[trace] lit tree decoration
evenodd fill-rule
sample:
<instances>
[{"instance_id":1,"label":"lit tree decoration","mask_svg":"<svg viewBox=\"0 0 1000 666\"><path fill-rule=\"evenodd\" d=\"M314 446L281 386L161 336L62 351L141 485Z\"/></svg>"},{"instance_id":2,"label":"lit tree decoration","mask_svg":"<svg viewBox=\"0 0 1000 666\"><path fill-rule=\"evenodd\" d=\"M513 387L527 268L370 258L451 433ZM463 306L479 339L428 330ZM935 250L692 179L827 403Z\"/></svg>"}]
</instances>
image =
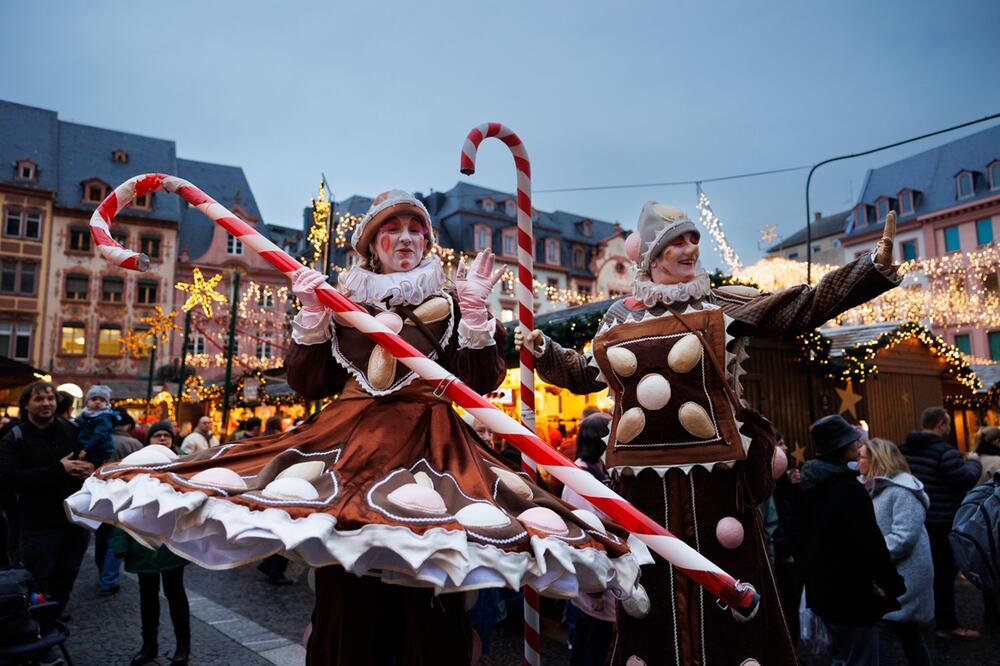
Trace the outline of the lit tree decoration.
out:
<instances>
[{"instance_id":1,"label":"lit tree decoration","mask_svg":"<svg viewBox=\"0 0 1000 666\"><path fill-rule=\"evenodd\" d=\"M176 311L172 311L168 314L165 314L160 305L155 305L155 314L142 317L139 320L150 327L146 333L151 338L158 338L164 342L168 341L172 331L176 330L180 330L180 326L176 325L173 320L176 318Z\"/></svg>"},{"instance_id":2,"label":"lit tree decoration","mask_svg":"<svg viewBox=\"0 0 1000 666\"><path fill-rule=\"evenodd\" d=\"M139 358L147 355L152 347L152 343L148 339L149 335L149 331L136 331L129 326L127 333L119 339L120 345L122 352L127 354L133 358Z\"/></svg>"},{"instance_id":3,"label":"lit tree decoration","mask_svg":"<svg viewBox=\"0 0 1000 666\"><path fill-rule=\"evenodd\" d=\"M312 200L313 216L313 223L307 236L307 241L313 248L312 263L318 262L329 239L329 225L331 210L331 203L326 193L325 185L322 180L319 185L319 192L317 197Z\"/></svg>"},{"instance_id":4,"label":"lit tree decoration","mask_svg":"<svg viewBox=\"0 0 1000 666\"><path fill-rule=\"evenodd\" d=\"M729 270L734 273L742 269L742 263L737 254L727 240L720 221L711 209L710 202L699 182L697 186L698 200L697 206L702 224L708 231L712 238L718 251Z\"/></svg>"},{"instance_id":5,"label":"lit tree decoration","mask_svg":"<svg viewBox=\"0 0 1000 666\"><path fill-rule=\"evenodd\" d=\"M175 287L189 295L182 308L183 312L188 312L195 307L201 307L206 317L212 318L213 314L213 303L225 304L228 300L226 296L216 291L216 287L222 278L222 273L205 280L199 268L193 268L193 283L177 282Z\"/></svg>"}]
</instances>

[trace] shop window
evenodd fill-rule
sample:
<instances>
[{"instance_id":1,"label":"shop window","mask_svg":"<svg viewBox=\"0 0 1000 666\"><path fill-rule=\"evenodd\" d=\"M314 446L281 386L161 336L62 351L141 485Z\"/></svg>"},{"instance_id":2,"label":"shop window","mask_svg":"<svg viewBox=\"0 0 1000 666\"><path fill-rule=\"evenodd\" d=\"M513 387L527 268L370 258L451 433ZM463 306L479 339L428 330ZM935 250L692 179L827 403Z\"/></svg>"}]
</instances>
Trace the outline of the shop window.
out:
<instances>
[{"instance_id":1,"label":"shop window","mask_svg":"<svg viewBox=\"0 0 1000 666\"><path fill-rule=\"evenodd\" d=\"M74 355L82 355L85 351L85 329L83 323L75 322L63 323L61 330L60 349L61 354Z\"/></svg>"},{"instance_id":2,"label":"shop window","mask_svg":"<svg viewBox=\"0 0 1000 666\"><path fill-rule=\"evenodd\" d=\"M137 303L143 305L152 305L157 303L157 282L153 281L142 280L138 282L137 289Z\"/></svg>"},{"instance_id":3,"label":"shop window","mask_svg":"<svg viewBox=\"0 0 1000 666\"><path fill-rule=\"evenodd\" d=\"M106 303L122 303L124 291L124 278L117 276L107 276L102 279L102 301Z\"/></svg>"},{"instance_id":4,"label":"shop window","mask_svg":"<svg viewBox=\"0 0 1000 666\"><path fill-rule=\"evenodd\" d=\"M971 342L970 335L966 334L957 334L954 339L954 345L964 354L971 355Z\"/></svg>"},{"instance_id":5,"label":"shop window","mask_svg":"<svg viewBox=\"0 0 1000 666\"><path fill-rule=\"evenodd\" d=\"M950 252L959 251L961 248L959 229L957 225L943 229L944 237L945 251Z\"/></svg>"},{"instance_id":6,"label":"shop window","mask_svg":"<svg viewBox=\"0 0 1000 666\"><path fill-rule=\"evenodd\" d=\"M69 250L76 252L89 252L91 248L91 235L90 230L86 227L70 227L69 232Z\"/></svg>"},{"instance_id":7,"label":"shop window","mask_svg":"<svg viewBox=\"0 0 1000 666\"><path fill-rule=\"evenodd\" d=\"M956 177L956 198L959 199L970 197L974 194L973 174L969 172L961 172Z\"/></svg>"},{"instance_id":8,"label":"shop window","mask_svg":"<svg viewBox=\"0 0 1000 666\"><path fill-rule=\"evenodd\" d=\"M30 360L32 344L33 325L30 323L6 321L8 322L0 322L0 355L17 360L25 361Z\"/></svg>"},{"instance_id":9,"label":"shop window","mask_svg":"<svg viewBox=\"0 0 1000 666\"><path fill-rule=\"evenodd\" d=\"M70 300L87 300L88 296L89 278L86 274L75 274L71 273L66 276L65 285L65 299Z\"/></svg>"},{"instance_id":10,"label":"shop window","mask_svg":"<svg viewBox=\"0 0 1000 666\"><path fill-rule=\"evenodd\" d=\"M918 253L916 240L907 240L909 241L904 241L900 244L902 260L905 261L913 261L917 259Z\"/></svg>"},{"instance_id":11,"label":"shop window","mask_svg":"<svg viewBox=\"0 0 1000 666\"><path fill-rule=\"evenodd\" d=\"M227 255L238 256L242 256L244 252L243 242L234 236L230 235L227 238L226 251Z\"/></svg>"},{"instance_id":12,"label":"shop window","mask_svg":"<svg viewBox=\"0 0 1000 666\"><path fill-rule=\"evenodd\" d=\"M159 259L161 250L161 238L154 236L142 236L140 239L141 252L146 255L151 259Z\"/></svg>"},{"instance_id":13,"label":"shop window","mask_svg":"<svg viewBox=\"0 0 1000 666\"><path fill-rule=\"evenodd\" d=\"M34 262L18 261L7 259L0 261L0 292L11 294L25 295L29 296L35 294L36 282L36 274L38 265Z\"/></svg>"},{"instance_id":14,"label":"shop window","mask_svg":"<svg viewBox=\"0 0 1000 666\"><path fill-rule=\"evenodd\" d=\"M976 228L977 246L985 245L993 242L994 238L991 218L976 220Z\"/></svg>"},{"instance_id":15,"label":"shop window","mask_svg":"<svg viewBox=\"0 0 1000 666\"><path fill-rule=\"evenodd\" d=\"M121 330L118 325L108 324L102 324L99 331L98 348L97 355L106 356L118 356L121 352L120 344Z\"/></svg>"}]
</instances>

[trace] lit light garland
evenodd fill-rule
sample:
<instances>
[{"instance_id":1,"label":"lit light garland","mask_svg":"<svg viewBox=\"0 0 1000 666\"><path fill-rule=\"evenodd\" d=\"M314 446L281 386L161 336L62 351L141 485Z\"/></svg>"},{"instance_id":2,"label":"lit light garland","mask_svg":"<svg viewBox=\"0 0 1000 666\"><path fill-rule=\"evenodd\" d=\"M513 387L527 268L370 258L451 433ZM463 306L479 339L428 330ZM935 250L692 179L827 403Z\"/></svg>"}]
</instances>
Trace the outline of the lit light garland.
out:
<instances>
[{"instance_id":1,"label":"lit light garland","mask_svg":"<svg viewBox=\"0 0 1000 666\"><path fill-rule=\"evenodd\" d=\"M318 261L323 253L323 249L327 246L329 239L329 225L331 209L331 202L325 191L325 183L321 180L317 197L312 199L313 217L313 222L307 236L307 241L313 248L312 264Z\"/></svg>"},{"instance_id":2,"label":"lit light garland","mask_svg":"<svg viewBox=\"0 0 1000 666\"><path fill-rule=\"evenodd\" d=\"M722 228L722 224L711 208L710 201L698 183L697 187L698 199L697 206L701 224L707 229L715 244L717 250L730 271L736 273L742 269L742 263L736 252L729 243Z\"/></svg>"},{"instance_id":3,"label":"lit light garland","mask_svg":"<svg viewBox=\"0 0 1000 666\"><path fill-rule=\"evenodd\" d=\"M211 318L213 314L213 303L226 304L229 298L215 290L216 286L222 278L222 274L217 274L205 280L199 268L195 267L192 273L192 283L178 282L174 287L188 294L188 298L182 307L183 312L188 312L195 307L201 307L205 316Z\"/></svg>"}]
</instances>

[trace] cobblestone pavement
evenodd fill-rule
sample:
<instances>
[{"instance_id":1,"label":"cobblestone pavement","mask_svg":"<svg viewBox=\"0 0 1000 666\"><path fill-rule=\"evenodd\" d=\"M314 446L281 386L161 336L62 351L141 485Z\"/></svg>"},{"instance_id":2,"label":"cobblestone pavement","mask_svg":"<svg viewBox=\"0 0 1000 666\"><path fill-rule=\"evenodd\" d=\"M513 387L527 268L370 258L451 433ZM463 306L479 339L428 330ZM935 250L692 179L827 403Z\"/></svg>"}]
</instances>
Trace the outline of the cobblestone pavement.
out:
<instances>
[{"instance_id":1,"label":"cobblestone pavement","mask_svg":"<svg viewBox=\"0 0 1000 666\"><path fill-rule=\"evenodd\" d=\"M268 585L252 565L229 571L209 571L191 564L184 572L192 610L192 663L200 665L266 666L272 664L297 666L303 663L302 635L311 615L313 597L304 572L293 565L288 573L298 578L295 585L285 587ZM96 569L89 553L77 582L69 609L72 616L68 646L75 663L81 666L112 666L127 663L140 645L138 587L135 577L123 574L120 593L110 598L97 598ZM943 641L929 632L925 635L937 666L983 666L1000 663L1000 625L985 626L981 642ZM494 628L490 651L480 663L484 666L503 666L522 663L522 628L519 617L512 617ZM543 665L562 666L570 664L565 630L554 618L543 625ZM982 601L979 592L962 580L957 587L959 618L965 626L981 627ZM167 664L175 646L165 599L161 598L160 665ZM555 618L558 614L557 603L546 601L545 615Z\"/></svg>"}]
</instances>

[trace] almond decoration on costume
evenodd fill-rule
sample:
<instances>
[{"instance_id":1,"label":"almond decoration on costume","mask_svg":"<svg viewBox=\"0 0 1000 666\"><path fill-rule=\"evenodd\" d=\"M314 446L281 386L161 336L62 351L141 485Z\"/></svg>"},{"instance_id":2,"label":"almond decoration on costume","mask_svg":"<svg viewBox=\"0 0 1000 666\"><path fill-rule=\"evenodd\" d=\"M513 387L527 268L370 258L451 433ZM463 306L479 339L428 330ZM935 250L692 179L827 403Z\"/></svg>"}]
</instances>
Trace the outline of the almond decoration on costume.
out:
<instances>
[{"instance_id":1,"label":"almond decoration on costume","mask_svg":"<svg viewBox=\"0 0 1000 666\"><path fill-rule=\"evenodd\" d=\"M215 486L232 489L245 490L247 487L246 483L237 473L230 469L221 467L214 467L202 471L192 476L189 480L193 483Z\"/></svg>"},{"instance_id":2,"label":"almond decoration on costume","mask_svg":"<svg viewBox=\"0 0 1000 666\"><path fill-rule=\"evenodd\" d=\"M628 443L641 433L645 426L645 416L643 410L639 407L633 407L626 411L621 417L617 426L616 435L617 442L624 443Z\"/></svg>"},{"instance_id":3,"label":"almond decoration on costume","mask_svg":"<svg viewBox=\"0 0 1000 666\"><path fill-rule=\"evenodd\" d=\"M739 297L748 298L753 298L760 295L762 293L759 289L745 285L726 285L718 288L718 290L724 293Z\"/></svg>"},{"instance_id":4,"label":"almond decoration on costume","mask_svg":"<svg viewBox=\"0 0 1000 666\"><path fill-rule=\"evenodd\" d=\"M394 356L381 345L377 345L373 350L369 359L367 374L368 380L372 387L378 390L384 390L390 386L395 375L397 362ZM402 329L403 323L401 318L396 313L389 311L377 313L375 318L397 335Z\"/></svg>"},{"instance_id":5,"label":"almond decoration on costume","mask_svg":"<svg viewBox=\"0 0 1000 666\"><path fill-rule=\"evenodd\" d=\"M117 463L120 465L146 465L171 463L177 459L178 455L165 446L152 444L154 445L148 445L126 456Z\"/></svg>"},{"instance_id":6,"label":"almond decoration on costume","mask_svg":"<svg viewBox=\"0 0 1000 666\"><path fill-rule=\"evenodd\" d=\"M716 434L715 426L706 410L700 405L694 402L685 402L679 409L678 417L681 424L690 434L704 439L708 439Z\"/></svg>"},{"instance_id":7,"label":"almond decoration on costume","mask_svg":"<svg viewBox=\"0 0 1000 666\"><path fill-rule=\"evenodd\" d=\"M305 479L300 477L289 476L289 477L275 479L263 489L262 494L266 497L281 500L304 500L311 501L319 498L319 493L311 483Z\"/></svg>"},{"instance_id":8,"label":"almond decoration on costume","mask_svg":"<svg viewBox=\"0 0 1000 666\"><path fill-rule=\"evenodd\" d=\"M414 309L413 313L423 324L432 324L446 319L451 314L451 307L447 299L440 297L432 297ZM416 325L408 318L405 322L406 325Z\"/></svg>"},{"instance_id":9,"label":"almond decoration on costume","mask_svg":"<svg viewBox=\"0 0 1000 666\"><path fill-rule=\"evenodd\" d=\"M651 373L644 376L639 382L636 389L637 399L640 405L645 408L654 411L661 409L669 402L671 395L671 390L670 385L667 379L658 373Z\"/></svg>"},{"instance_id":10,"label":"almond decoration on costume","mask_svg":"<svg viewBox=\"0 0 1000 666\"><path fill-rule=\"evenodd\" d=\"M528 509L518 515L518 520L524 525L540 531L548 532L554 534L565 534L569 532L568 527L563 519L551 509L539 506Z\"/></svg>"},{"instance_id":11,"label":"almond decoration on costume","mask_svg":"<svg viewBox=\"0 0 1000 666\"><path fill-rule=\"evenodd\" d=\"M604 525L596 514L586 509L576 509L571 512L581 521L592 529L602 534L606 535L607 531Z\"/></svg>"},{"instance_id":12,"label":"almond decoration on costume","mask_svg":"<svg viewBox=\"0 0 1000 666\"><path fill-rule=\"evenodd\" d=\"M413 474L416 483L424 487L433 489L434 487L433 480L424 471L419 471Z\"/></svg>"},{"instance_id":13,"label":"almond decoration on costume","mask_svg":"<svg viewBox=\"0 0 1000 666\"><path fill-rule=\"evenodd\" d=\"M505 487L521 498L531 500L534 496L531 487L517 474L509 470L496 467L491 467L491 469Z\"/></svg>"},{"instance_id":14,"label":"almond decoration on costume","mask_svg":"<svg viewBox=\"0 0 1000 666\"><path fill-rule=\"evenodd\" d=\"M607 350L607 357L610 364L616 373L624 377L629 377L636 372L637 364L637 359L634 353L623 347L612 347Z\"/></svg>"},{"instance_id":15,"label":"almond decoration on costume","mask_svg":"<svg viewBox=\"0 0 1000 666\"><path fill-rule=\"evenodd\" d=\"M307 481L313 481L319 478L323 473L325 469L325 463L320 461L307 461L291 465L276 476L274 480L278 480L288 478L298 478Z\"/></svg>"},{"instance_id":16,"label":"almond decoration on costume","mask_svg":"<svg viewBox=\"0 0 1000 666\"><path fill-rule=\"evenodd\" d=\"M674 371L680 373L686 373L696 367L700 361L703 353L703 348L699 339L693 333L688 333L682 337L678 342L674 344L669 353L667 361L670 368Z\"/></svg>"},{"instance_id":17,"label":"almond decoration on costume","mask_svg":"<svg viewBox=\"0 0 1000 666\"><path fill-rule=\"evenodd\" d=\"M455 514L455 519L461 524L466 527L502 527L510 524L510 518L499 509L491 504L477 502L464 507Z\"/></svg>"},{"instance_id":18,"label":"almond decoration on costume","mask_svg":"<svg viewBox=\"0 0 1000 666\"><path fill-rule=\"evenodd\" d=\"M434 514L446 514L446 505L441 495L434 490L423 486L417 483L408 483L397 488L387 495L387 499L393 503L408 510Z\"/></svg>"}]
</instances>

